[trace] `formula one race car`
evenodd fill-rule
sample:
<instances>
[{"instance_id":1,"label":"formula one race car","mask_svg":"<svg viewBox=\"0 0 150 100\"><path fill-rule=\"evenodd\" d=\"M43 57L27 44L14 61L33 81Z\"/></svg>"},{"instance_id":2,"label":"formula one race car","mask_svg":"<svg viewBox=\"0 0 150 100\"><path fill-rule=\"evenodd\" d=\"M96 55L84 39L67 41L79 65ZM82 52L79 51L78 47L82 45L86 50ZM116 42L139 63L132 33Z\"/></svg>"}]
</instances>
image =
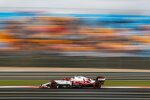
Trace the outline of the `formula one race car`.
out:
<instances>
[{"instance_id":1,"label":"formula one race car","mask_svg":"<svg viewBox=\"0 0 150 100\"><path fill-rule=\"evenodd\" d=\"M65 78L61 80L51 80L50 82L40 85L39 89L40 88L50 88L54 89L59 88L78 88L89 87L98 88L102 88L100 87L104 84L105 78L106 77L100 76L99 76L95 79L88 78L83 76L76 76L69 78Z\"/></svg>"}]
</instances>

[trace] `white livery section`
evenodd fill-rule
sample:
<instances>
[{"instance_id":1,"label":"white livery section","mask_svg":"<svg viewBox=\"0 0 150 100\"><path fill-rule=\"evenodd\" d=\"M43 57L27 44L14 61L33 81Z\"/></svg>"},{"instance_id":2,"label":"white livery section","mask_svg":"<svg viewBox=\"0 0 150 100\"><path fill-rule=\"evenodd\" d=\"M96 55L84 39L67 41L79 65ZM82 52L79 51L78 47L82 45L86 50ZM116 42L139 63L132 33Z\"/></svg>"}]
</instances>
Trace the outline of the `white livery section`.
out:
<instances>
[{"instance_id":1,"label":"white livery section","mask_svg":"<svg viewBox=\"0 0 150 100\"><path fill-rule=\"evenodd\" d=\"M95 80L82 76L74 76L75 77L71 78L71 81L89 81L90 83L94 83L95 81Z\"/></svg>"},{"instance_id":2,"label":"white livery section","mask_svg":"<svg viewBox=\"0 0 150 100\"><path fill-rule=\"evenodd\" d=\"M64 84L68 85L72 85L72 82L71 81L63 80L55 80L56 83L62 85L66 85Z\"/></svg>"},{"instance_id":3,"label":"white livery section","mask_svg":"<svg viewBox=\"0 0 150 100\"><path fill-rule=\"evenodd\" d=\"M98 78L98 81L105 81L105 78Z\"/></svg>"}]
</instances>

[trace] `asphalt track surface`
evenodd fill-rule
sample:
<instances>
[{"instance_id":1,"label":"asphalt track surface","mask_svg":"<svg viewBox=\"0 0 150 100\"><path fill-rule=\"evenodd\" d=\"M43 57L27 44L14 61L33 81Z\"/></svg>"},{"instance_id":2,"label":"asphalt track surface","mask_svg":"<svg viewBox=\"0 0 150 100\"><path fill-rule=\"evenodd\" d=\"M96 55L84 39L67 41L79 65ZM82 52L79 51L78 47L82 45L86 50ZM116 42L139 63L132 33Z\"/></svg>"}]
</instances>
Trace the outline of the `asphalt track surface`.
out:
<instances>
[{"instance_id":1,"label":"asphalt track surface","mask_svg":"<svg viewBox=\"0 0 150 100\"><path fill-rule=\"evenodd\" d=\"M0 88L0 100L30 100L28 99L37 100L150 100L150 89L142 88L110 88L94 89L90 88L86 89L48 89L28 88ZM103 75L106 76L107 79L122 79L120 80L125 79L130 80L134 79L139 80L150 80L150 73L148 72L108 72L104 73L86 72L76 72L72 73L72 72L69 73L61 72L18 72L0 72L0 80L25 80L38 80L42 79L43 80L56 79L60 79L64 77L70 77L76 75L81 75L86 76L92 78L94 78L99 75Z\"/></svg>"},{"instance_id":2,"label":"asphalt track surface","mask_svg":"<svg viewBox=\"0 0 150 100\"><path fill-rule=\"evenodd\" d=\"M78 75L85 76L91 78L96 78L96 77L101 75L105 76L109 81L109 79L111 80L115 79L113 80L150 80L150 72L99 72L101 73L97 72L0 72L0 80L42 80L57 79L61 79L65 77L71 77L76 75L77 77Z\"/></svg>"},{"instance_id":3,"label":"asphalt track surface","mask_svg":"<svg viewBox=\"0 0 150 100\"><path fill-rule=\"evenodd\" d=\"M37 100L150 100L150 89L137 89L133 88L123 89L111 89L113 88L108 89L102 88L104 89L33 89L29 88L25 89L21 88L3 88L5 89L0 89L0 100L30 100L28 99Z\"/></svg>"}]
</instances>

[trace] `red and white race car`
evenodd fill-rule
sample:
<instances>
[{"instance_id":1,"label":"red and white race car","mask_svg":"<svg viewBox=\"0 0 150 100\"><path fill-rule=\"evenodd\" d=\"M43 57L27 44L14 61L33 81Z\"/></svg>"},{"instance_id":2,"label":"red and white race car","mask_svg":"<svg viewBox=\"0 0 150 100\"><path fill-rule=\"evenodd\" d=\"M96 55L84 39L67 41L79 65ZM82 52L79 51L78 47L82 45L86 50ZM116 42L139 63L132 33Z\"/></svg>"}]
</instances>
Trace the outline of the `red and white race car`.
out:
<instances>
[{"instance_id":1,"label":"red and white race car","mask_svg":"<svg viewBox=\"0 0 150 100\"><path fill-rule=\"evenodd\" d=\"M50 88L54 89L59 88L78 88L89 87L98 88L102 88L100 87L104 84L105 80L105 77L101 76L99 76L95 79L88 78L83 76L76 76L69 78L65 78L61 80L51 80L50 82L40 85L39 88Z\"/></svg>"}]
</instances>

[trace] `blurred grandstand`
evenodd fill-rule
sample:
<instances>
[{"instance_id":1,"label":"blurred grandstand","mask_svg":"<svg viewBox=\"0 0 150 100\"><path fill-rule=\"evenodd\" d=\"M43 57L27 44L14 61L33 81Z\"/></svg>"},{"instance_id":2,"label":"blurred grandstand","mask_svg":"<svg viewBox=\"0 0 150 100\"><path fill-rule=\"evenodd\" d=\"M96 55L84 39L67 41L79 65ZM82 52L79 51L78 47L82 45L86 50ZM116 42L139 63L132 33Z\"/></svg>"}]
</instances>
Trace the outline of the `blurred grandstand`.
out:
<instances>
[{"instance_id":1,"label":"blurred grandstand","mask_svg":"<svg viewBox=\"0 0 150 100\"><path fill-rule=\"evenodd\" d=\"M25 53L37 53L35 52L45 53L56 54L60 56L85 56L108 57L150 57L150 16L143 15L111 14L55 14L51 13L49 14L45 13L29 12L0 12L0 47L1 55L5 53L5 54L18 53L18 54Z\"/></svg>"}]
</instances>

